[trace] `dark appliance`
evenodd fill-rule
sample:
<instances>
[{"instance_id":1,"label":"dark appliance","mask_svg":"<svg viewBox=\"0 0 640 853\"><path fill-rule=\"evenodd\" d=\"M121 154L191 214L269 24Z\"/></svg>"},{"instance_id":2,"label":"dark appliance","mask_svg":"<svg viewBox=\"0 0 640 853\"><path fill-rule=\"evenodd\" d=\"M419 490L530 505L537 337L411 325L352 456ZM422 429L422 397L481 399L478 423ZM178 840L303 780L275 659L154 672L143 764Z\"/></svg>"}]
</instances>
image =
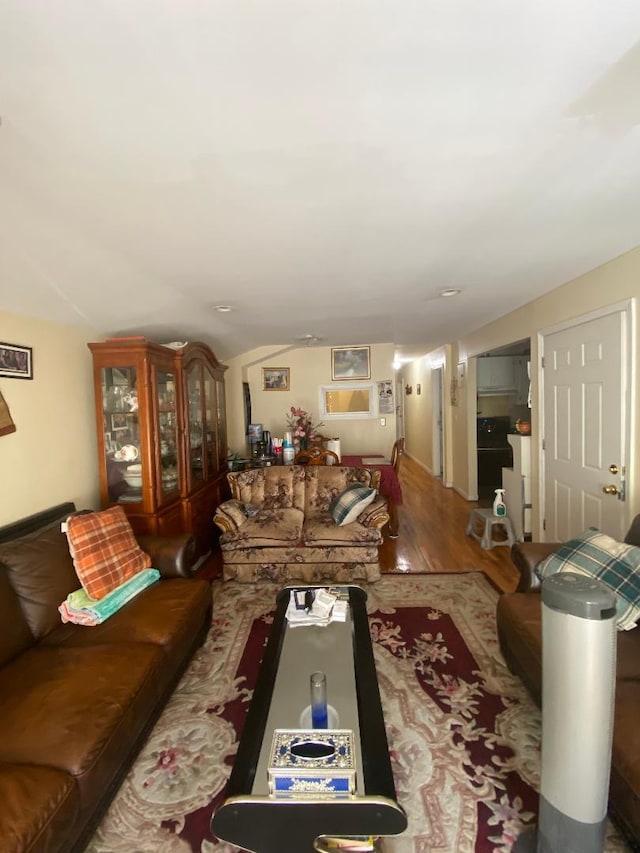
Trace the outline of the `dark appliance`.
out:
<instances>
[{"instance_id":1,"label":"dark appliance","mask_svg":"<svg viewBox=\"0 0 640 853\"><path fill-rule=\"evenodd\" d=\"M495 416L477 418L478 493L479 499L494 498L496 489L502 488L502 467L513 467L513 450L507 439L511 426L511 420L509 416Z\"/></svg>"}]
</instances>

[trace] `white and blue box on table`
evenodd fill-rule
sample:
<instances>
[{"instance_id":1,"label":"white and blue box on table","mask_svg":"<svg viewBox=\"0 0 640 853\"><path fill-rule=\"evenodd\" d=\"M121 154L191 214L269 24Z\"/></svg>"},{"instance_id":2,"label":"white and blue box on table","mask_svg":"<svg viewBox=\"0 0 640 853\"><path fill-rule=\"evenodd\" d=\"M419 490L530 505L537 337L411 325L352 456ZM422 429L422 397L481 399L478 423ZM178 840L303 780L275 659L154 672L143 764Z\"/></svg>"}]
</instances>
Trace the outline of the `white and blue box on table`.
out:
<instances>
[{"instance_id":1,"label":"white and blue box on table","mask_svg":"<svg viewBox=\"0 0 640 853\"><path fill-rule=\"evenodd\" d=\"M268 772L270 794L282 796L342 797L353 795L356 787L356 773L353 730L343 729L305 729L291 730L275 729Z\"/></svg>"}]
</instances>

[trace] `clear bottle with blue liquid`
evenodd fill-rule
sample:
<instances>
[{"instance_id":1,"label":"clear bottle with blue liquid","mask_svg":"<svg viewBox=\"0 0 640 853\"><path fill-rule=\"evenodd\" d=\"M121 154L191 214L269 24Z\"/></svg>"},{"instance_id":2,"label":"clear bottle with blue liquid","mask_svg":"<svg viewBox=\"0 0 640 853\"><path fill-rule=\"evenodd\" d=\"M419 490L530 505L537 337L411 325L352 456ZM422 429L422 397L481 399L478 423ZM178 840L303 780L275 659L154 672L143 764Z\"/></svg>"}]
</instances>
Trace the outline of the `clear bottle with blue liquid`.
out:
<instances>
[{"instance_id":1,"label":"clear bottle with blue liquid","mask_svg":"<svg viewBox=\"0 0 640 853\"><path fill-rule=\"evenodd\" d=\"M311 674L310 679L311 703L311 712L312 728L317 729L328 729L328 723L327 686L325 673L318 671Z\"/></svg>"}]
</instances>

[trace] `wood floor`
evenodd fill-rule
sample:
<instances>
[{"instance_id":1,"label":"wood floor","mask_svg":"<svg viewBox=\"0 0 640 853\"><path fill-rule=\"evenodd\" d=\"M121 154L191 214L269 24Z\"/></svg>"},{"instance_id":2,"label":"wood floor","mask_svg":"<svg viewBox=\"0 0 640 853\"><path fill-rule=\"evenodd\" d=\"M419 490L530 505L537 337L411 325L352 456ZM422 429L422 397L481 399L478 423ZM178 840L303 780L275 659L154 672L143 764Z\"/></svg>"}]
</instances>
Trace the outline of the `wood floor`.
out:
<instances>
[{"instance_id":1,"label":"wood floor","mask_svg":"<svg viewBox=\"0 0 640 853\"><path fill-rule=\"evenodd\" d=\"M383 572L400 573L458 572L472 570L482 570L502 592L513 591L517 584L517 573L511 562L508 546L496 546L489 550L483 550L478 541L465 532L471 509L479 504L467 501L452 489L445 488L441 481L431 476L420 466L405 455L402 460L399 474L403 492L403 503L399 508L399 537L392 540L384 529L385 538L380 550L380 564ZM197 575L211 580L222 575L221 552L215 551L199 569Z\"/></svg>"},{"instance_id":2,"label":"wood floor","mask_svg":"<svg viewBox=\"0 0 640 853\"><path fill-rule=\"evenodd\" d=\"M483 550L477 540L465 532L471 511L479 503L467 501L452 489L446 488L441 481L428 474L421 466L405 455L402 460L399 474L403 493L403 503L399 508L399 537L393 540L386 536L380 552L382 572L459 572L473 569L485 572L500 590L506 592L513 591L517 584L517 573L510 559L509 546L495 546L489 550Z\"/></svg>"}]
</instances>

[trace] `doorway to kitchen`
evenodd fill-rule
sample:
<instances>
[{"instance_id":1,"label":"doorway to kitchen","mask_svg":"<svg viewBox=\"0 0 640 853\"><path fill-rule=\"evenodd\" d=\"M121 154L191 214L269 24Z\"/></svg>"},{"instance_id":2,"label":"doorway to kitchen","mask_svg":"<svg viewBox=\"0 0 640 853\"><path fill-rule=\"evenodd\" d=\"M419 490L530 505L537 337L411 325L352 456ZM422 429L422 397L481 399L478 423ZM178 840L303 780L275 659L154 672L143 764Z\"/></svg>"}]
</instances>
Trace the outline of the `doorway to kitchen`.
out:
<instances>
[{"instance_id":1,"label":"doorway to kitchen","mask_svg":"<svg viewBox=\"0 0 640 853\"><path fill-rule=\"evenodd\" d=\"M505 488L505 502L518 539L525 539L531 533L531 485L530 454L531 432L530 361L531 346L529 338L480 354L477 358L477 473L478 497L481 504L488 506L493 502L496 488Z\"/></svg>"}]
</instances>

